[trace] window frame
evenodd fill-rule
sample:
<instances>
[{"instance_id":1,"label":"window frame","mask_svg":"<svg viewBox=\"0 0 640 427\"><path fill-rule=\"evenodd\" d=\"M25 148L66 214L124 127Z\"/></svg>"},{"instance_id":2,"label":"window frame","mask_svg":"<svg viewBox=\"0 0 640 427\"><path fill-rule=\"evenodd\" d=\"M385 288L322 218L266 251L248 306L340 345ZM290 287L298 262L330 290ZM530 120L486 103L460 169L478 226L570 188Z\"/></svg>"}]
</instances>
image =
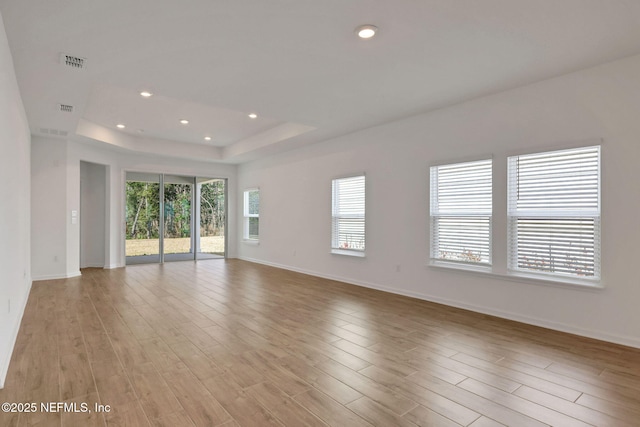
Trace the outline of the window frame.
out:
<instances>
[{"instance_id":1,"label":"window frame","mask_svg":"<svg viewBox=\"0 0 640 427\"><path fill-rule=\"evenodd\" d=\"M366 181L366 174L364 173L357 173L336 177L332 179L331 192L331 254L346 255L358 257L365 257L366 245L366 190L367 186ZM362 214L354 214L346 215L338 213L340 206L336 206L336 185L343 181L355 178L362 178ZM362 219L362 230L363 248L340 247L340 228L336 229L337 224L339 224L339 219L344 217L354 219Z\"/></svg>"},{"instance_id":2,"label":"window frame","mask_svg":"<svg viewBox=\"0 0 640 427\"><path fill-rule=\"evenodd\" d=\"M484 156L479 158L466 159L435 164L429 167L429 264L433 266L440 266L457 269L465 269L489 272L493 266L493 231L494 177L494 156ZM475 209L448 213L440 210L440 168L453 167L467 165L480 165L488 162L489 170L489 200L487 201L489 208L481 212ZM436 256L440 246L439 235L440 237L439 227L435 225L439 219L444 218L457 218L487 218L487 258L486 262L476 262Z\"/></svg>"},{"instance_id":3,"label":"window frame","mask_svg":"<svg viewBox=\"0 0 640 427\"><path fill-rule=\"evenodd\" d=\"M259 226L260 210L260 189L256 187L244 189L243 196L243 239L245 242L258 243L260 236ZM250 193L254 193L254 192L258 194L258 213L249 213L249 201ZM258 232L253 238L250 232L251 231L251 227L250 223L252 218L257 218L258 224Z\"/></svg>"},{"instance_id":4,"label":"window frame","mask_svg":"<svg viewBox=\"0 0 640 427\"><path fill-rule=\"evenodd\" d=\"M509 275L516 277L523 277L565 284L575 284L592 287L601 287L602 273L601 247L602 243L602 154L603 150L602 141L590 141L580 145L561 148L554 148L510 155L506 159L507 175L506 216L507 227L506 246L507 270ZM545 210L541 209L518 209L515 203L514 188L518 187L517 172L512 170L514 162L521 157L551 155L555 153L567 153L597 149L597 170L595 174L597 181L597 187L596 194L597 206L593 208ZM546 219L550 221L592 219L593 223L593 275L570 274L565 272L552 272L518 267L518 237L517 232L518 218L528 218L529 220Z\"/></svg>"}]
</instances>

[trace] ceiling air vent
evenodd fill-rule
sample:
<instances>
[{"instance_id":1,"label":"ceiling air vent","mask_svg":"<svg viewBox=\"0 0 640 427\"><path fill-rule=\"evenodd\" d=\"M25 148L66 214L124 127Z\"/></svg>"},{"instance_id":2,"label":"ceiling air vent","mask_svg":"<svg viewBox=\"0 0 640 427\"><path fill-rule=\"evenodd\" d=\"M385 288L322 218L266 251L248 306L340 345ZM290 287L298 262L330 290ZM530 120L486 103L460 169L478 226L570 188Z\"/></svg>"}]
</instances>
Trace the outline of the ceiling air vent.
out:
<instances>
[{"instance_id":1,"label":"ceiling air vent","mask_svg":"<svg viewBox=\"0 0 640 427\"><path fill-rule=\"evenodd\" d=\"M86 58L83 58L63 53L61 53L60 58L60 63L69 67L80 70L86 68Z\"/></svg>"},{"instance_id":2,"label":"ceiling air vent","mask_svg":"<svg viewBox=\"0 0 640 427\"><path fill-rule=\"evenodd\" d=\"M52 135L62 137L66 137L68 134L68 132L63 130L52 129L48 128L40 128L39 130L41 134Z\"/></svg>"},{"instance_id":3,"label":"ceiling air vent","mask_svg":"<svg viewBox=\"0 0 640 427\"><path fill-rule=\"evenodd\" d=\"M74 109L73 105L59 104L59 109L61 112L72 113Z\"/></svg>"}]
</instances>

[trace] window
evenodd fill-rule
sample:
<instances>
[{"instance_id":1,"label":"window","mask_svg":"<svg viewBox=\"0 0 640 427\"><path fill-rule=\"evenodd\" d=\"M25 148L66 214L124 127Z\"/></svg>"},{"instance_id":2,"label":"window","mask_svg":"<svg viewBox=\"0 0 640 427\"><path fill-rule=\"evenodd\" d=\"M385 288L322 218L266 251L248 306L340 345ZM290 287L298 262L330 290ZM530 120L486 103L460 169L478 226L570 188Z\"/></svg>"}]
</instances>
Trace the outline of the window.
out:
<instances>
[{"instance_id":1,"label":"window","mask_svg":"<svg viewBox=\"0 0 640 427\"><path fill-rule=\"evenodd\" d=\"M365 175L334 179L332 183L332 251L336 253L350 253L356 255L365 251Z\"/></svg>"},{"instance_id":2,"label":"window","mask_svg":"<svg viewBox=\"0 0 640 427\"><path fill-rule=\"evenodd\" d=\"M244 192L244 239L249 240L259 240L259 204L260 200L259 189L249 189Z\"/></svg>"},{"instance_id":3,"label":"window","mask_svg":"<svg viewBox=\"0 0 640 427\"><path fill-rule=\"evenodd\" d=\"M478 265L491 265L492 185L492 160L476 161L430 167L430 218L431 232L430 249L432 261L442 261Z\"/></svg>"},{"instance_id":4,"label":"window","mask_svg":"<svg viewBox=\"0 0 640 427\"><path fill-rule=\"evenodd\" d=\"M539 273L578 278L600 279L600 146L508 157L508 267L512 271Z\"/></svg>"}]
</instances>

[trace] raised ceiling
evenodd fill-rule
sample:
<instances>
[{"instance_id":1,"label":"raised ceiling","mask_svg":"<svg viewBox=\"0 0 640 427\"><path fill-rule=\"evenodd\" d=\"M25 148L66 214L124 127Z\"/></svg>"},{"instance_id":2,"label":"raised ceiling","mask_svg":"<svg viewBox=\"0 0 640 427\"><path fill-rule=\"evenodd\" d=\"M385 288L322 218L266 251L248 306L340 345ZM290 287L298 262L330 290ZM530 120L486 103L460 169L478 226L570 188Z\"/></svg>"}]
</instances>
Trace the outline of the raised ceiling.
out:
<instances>
[{"instance_id":1,"label":"raised ceiling","mask_svg":"<svg viewBox=\"0 0 640 427\"><path fill-rule=\"evenodd\" d=\"M182 1L168 0L0 0L0 6L30 126L34 134L63 135L72 140L100 142L124 149L204 160L238 163L404 117L639 53L640 49L640 1L620 0L197 0ZM378 26L378 35L370 40L357 39L353 30L364 23ZM84 70L73 69L60 62L61 52L86 59ZM73 112L60 112L60 104L73 105ZM146 100L138 94L145 89L155 94ZM183 117L190 120L189 126L178 123ZM259 115L255 120L247 117L252 111ZM116 129L118 123L127 124L125 129Z\"/></svg>"}]
</instances>

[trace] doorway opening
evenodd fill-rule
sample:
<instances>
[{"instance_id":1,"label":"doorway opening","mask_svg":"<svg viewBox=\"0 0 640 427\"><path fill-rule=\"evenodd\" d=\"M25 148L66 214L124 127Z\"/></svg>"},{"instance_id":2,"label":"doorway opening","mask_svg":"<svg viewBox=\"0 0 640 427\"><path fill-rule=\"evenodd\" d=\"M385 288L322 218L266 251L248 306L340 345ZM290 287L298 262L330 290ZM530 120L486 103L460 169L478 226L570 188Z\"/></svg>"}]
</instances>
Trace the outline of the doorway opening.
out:
<instances>
[{"instance_id":1,"label":"doorway opening","mask_svg":"<svg viewBox=\"0 0 640 427\"><path fill-rule=\"evenodd\" d=\"M79 265L81 269L93 267L98 268L108 268L109 263L107 259L108 255L109 242L107 228L107 169L106 165L80 161L80 213L79 217L80 227L80 254Z\"/></svg>"}]
</instances>

